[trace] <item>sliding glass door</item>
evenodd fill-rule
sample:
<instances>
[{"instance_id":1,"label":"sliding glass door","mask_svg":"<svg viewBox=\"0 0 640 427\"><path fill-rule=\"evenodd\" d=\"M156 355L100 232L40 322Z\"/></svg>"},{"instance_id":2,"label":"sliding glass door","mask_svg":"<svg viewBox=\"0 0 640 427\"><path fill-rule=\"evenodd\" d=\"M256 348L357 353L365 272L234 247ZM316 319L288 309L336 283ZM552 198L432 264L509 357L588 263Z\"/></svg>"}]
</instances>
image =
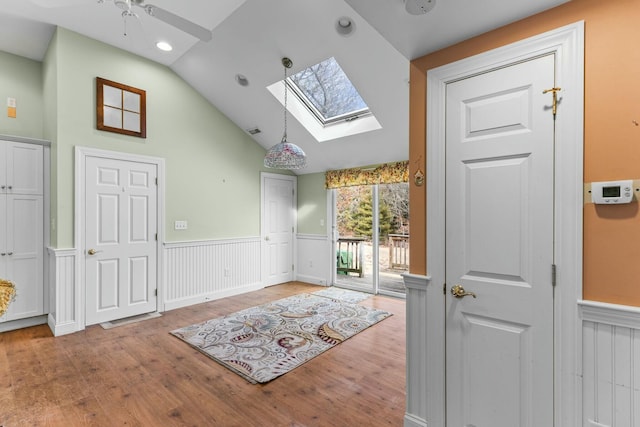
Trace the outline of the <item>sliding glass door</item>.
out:
<instances>
[{"instance_id":1,"label":"sliding glass door","mask_svg":"<svg viewBox=\"0 0 640 427\"><path fill-rule=\"evenodd\" d=\"M334 283L338 286L369 292L396 295L404 295L405 291L401 274L408 270L408 249L409 229L408 206L408 183L366 185L336 188L333 192L334 218L334 234L336 261L336 271Z\"/></svg>"}]
</instances>

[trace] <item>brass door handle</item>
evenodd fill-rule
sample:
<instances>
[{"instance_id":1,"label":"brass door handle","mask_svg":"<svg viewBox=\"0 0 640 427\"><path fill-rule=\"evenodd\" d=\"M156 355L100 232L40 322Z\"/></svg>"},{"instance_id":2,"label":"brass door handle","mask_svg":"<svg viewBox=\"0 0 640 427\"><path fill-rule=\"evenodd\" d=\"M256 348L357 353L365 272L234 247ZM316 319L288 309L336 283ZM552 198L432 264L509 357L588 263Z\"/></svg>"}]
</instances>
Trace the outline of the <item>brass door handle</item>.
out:
<instances>
[{"instance_id":1,"label":"brass door handle","mask_svg":"<svg viewBox=\"0 0 640 427\"><path fill-rule=\"evenodd\" d=\"M265 240L268 241L270 241L270 237L269 236L265 236Z\"/></svg>"},{"instance_id":2,"label":"brass door handle","mask_svg":"<svg viewBox=\"0 0 640 427\"><path fill-rule=\"evenodd\" d=\"M90 255L94 255L99 252L92 248L93 249L90 249L86 252Z\"/></svg>"},{"instance_id":3,"label":"brass door handle","mask_svg":"<svg viewBox=\"0 0 640 427\"><path fill-rule=\"evenodd\" d=\"M458 284L458 285L453 286L451 289L451 294L457 298L462 298L466 296L471 296L476 299L476 294L472 292L467 292L463 287L463 286Z\"/></svg>"}]
</instances>

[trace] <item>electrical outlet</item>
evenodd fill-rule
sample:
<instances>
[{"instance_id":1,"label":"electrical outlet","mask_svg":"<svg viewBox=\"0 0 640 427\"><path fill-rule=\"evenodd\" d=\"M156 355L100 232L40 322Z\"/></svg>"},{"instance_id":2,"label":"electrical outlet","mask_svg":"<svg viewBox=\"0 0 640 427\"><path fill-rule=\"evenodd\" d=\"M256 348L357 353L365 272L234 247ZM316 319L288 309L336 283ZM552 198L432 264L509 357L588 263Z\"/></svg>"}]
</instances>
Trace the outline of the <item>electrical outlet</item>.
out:
<instances>
[{"instance_id":1,"label":"electrical outlet","mask_svg":"<svg viewBox=\"0 0 640 427\"><path fill-rule=\"evenodd\" d=\"M175 221L174 226L175 230L185 230L188 228L188 224L186 220L178 220L180 221Z\"/></svg>"}]
</instances>

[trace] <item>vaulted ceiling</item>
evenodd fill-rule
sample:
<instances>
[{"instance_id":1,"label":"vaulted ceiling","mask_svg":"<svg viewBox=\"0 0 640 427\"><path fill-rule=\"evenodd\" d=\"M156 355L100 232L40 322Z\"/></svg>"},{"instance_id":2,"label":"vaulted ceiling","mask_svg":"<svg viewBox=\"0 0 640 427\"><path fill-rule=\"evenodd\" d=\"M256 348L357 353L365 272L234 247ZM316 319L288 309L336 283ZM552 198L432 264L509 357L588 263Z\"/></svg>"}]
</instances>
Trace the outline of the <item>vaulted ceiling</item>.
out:
<instances>
[{"instance_id":1,"label":"vaulted ceiling","mask_svg":"<svg viewBox=\"0 0 640 427\"><path fill-rule=\"evenodd\" d=\"M403 0L190 0L186 1L148 0L153 4L213 32L211 41L203 41L145 13L142 7L131 7L138 17L123 19L121 10L110 0L0 0L0 50L41 61L56 26L60 26L139 55L170 67L241 128L245 130L259 128L261 132L252 137L266 149L280 141L283 129L282 106L266 88L283 77L281 58L287 56L293 60L293 73L333 56L350 78L382 126L379 130L318 143L296 120L289 120L288 140L300 146L308 154L308 167L297 172L302 174L408 159L409 65L410 60L498 27L564 3L569 0L487 0L471 2L467 0L438 0L431 11L422 15L408 14ZM348 17L353 24L353 32L346 36L336 30L337 20ZM161 39L173 44L173 51L164 53L154 46ZM245 87L236 83L236 74L244 75L249 82ZM422 0L405 0L418 4Z\"/></svg>"}]
</instances>

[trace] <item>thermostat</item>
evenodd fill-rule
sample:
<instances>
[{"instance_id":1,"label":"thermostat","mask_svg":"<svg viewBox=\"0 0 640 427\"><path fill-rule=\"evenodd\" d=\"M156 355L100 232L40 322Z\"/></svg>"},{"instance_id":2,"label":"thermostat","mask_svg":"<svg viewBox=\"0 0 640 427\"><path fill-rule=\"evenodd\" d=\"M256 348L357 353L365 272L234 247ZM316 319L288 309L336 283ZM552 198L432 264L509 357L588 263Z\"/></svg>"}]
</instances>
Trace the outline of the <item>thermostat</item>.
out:
<instances>
[{"instance_id":1,"label":"thermostat","mask_svg":"<svg viewBox=\"0 0 640 427\"><path fill-rule=\"evenodd\" d=\"M591 183L591 188L592 202L595 204L622 204L631 203L633 196L633 180L622 180L620 181L596 182Z\"/></svg>"}]
</instances>

